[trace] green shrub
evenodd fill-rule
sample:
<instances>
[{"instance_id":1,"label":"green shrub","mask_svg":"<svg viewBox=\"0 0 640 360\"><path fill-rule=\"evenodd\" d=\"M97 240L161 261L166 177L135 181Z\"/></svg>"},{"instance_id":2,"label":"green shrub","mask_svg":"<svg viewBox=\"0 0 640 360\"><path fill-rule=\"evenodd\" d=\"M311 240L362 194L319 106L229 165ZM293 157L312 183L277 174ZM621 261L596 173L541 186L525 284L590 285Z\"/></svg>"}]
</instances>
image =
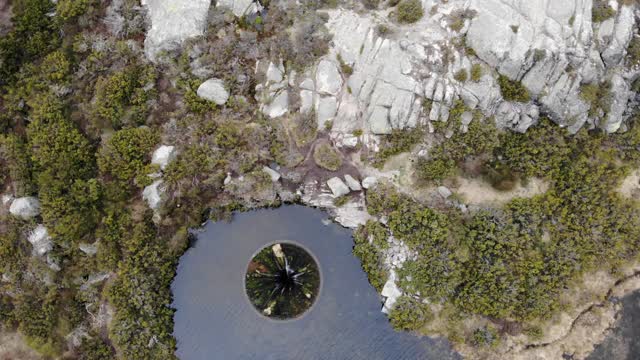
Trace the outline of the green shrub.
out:
<instances>
[{"instance_id":1,"label":"green shrub","mask_svg":"<svg viewBox=\"0 0 640 360\"><path fill-rule=\"evenodd\" d=\"M349 76L353 74L353 69L350 65L346 63L340 54L338 54L337 57L337 59L340 65L340 68L343 74L348 77Z\"/></svg>"},{"instance_id":2,"label":"green shrub","mask_svg":"<svg viewBox=\"0 0 640 360\"><path fill-rule=\"evenodd\" d=\"M94 334L90 337L83 338L82 342L79 349L80 355L79 360L109 360L114 359L115 355L113 350L110 345L100 338L98 334Z\"/></svg>"},{"instance_id":3,"label":"green shrub","mask_svg":"<svg viewBox=\"0 0 640 360\"><path fill-rule=\"evenodd\" d=\"M454 79L459 82L463 83L467 81L468 77L468 73L466 69L461 69L454 74Z\"/></svg>"},{"instance_id":4,"label":"green shrub","mask_svg":"<svg viewBox=\"0 0 640 360\"><path fill-rule=\"evenodd\" d=\"M37 190L33 180L31 168L30 150L23 139L13 134L5 136L0 135L0 163L8 173L2 175L8 175L13 183L14 195L21 196L31 195Z\"/></svg>"},{"instance_id":5,"label":"green shrub","mask_svg":"<svg viewBox=\"0 0 640 360\"><path fill-rule=\"evenodd\" d=\"M316 117L316 113L313 111L306 113L301 113L294 115L293 122L291 131L295 142L298 147L302 147L307 145L311 143L316 139L318 130Z\"/></svg>"},{"instance_id":6,"label":"green shrub","mask_svg":"<svg viewBox=\"0 0 640 360\"><path fill-rule=\"evenodd\" d=\"M484 326L486 327L476 329L473 333L472 344L479 347L492 347L496 346L499 342L500 338L498 332L494 328L489 326Z\"/></svg>"},{"instance_id":7,"label":"green shrub","mask_svg":"<svg viewBox=\"0 0 640 360\"><path fill-rule=\"evenodd\" d=\"M520 82L512 80L503 75L500 75L498 81L501 91L503 98L508 101L522 102L526 102L530 101L530 95L527 89Z\"/></svg>"},{"instance_id":8,"label":"green shrub","mask_svg":"<svg viewBox=\"0 0 640 360\"><path fill-rule=\"evenodd\" d=\"M16 78L19 69L25 64L40 58L58 47L60 43L60 32L54 20L50 15L54 10L55 4L49 0L20 0L13 4L12 30L0 38L0 85L13 82Z\"/></svg>"},{"instance_id":9,"label":"green shrub","mask_svg":"<svg viewBox=\"0 0 640 360\"><path fill-rule=\"evenodd\" d=\"M404 331L410 331L417 330L424 326L429 321L434 317L428 306L413 298L406 296L402 296L397 301L389 314L389 319L394 329Z\"/></svg>"},{"instance_id":10,"label":"green shrub","mask_svg":"<svg viewBox=\"0 0 640 360\"><path fill-rule=\"evenodd\" d=\"M483 75L483 70L481 65L479 64L474 64L471 69L471 80L474 82L479 82L481 79Z\"/></svg>"},{"instance_id":11,"label":"green shrub","mask_svg":"<svg viewBox=\"0 0 640 360\"><path fill-rule=\"evenodd\" d=\"M81 15L85 13L90 5L92 4L92 0L59 0L56 5L57 14L62 20L66 21Z\"/></svg>"},{"instance_id":12,"label":"green shrub","mask_svg":"<svg viewBox=\"0 0 640 360\"><path fill-rule=\"evenodd\" d=\"M424 185L435 183L440 183L444 180L456 174L456 164L453 160L442 157L434 157L429 159L422 157L417 159L414 166L415 173L419 184Z\"/></svg>"},{"instance_id":13,"label":"green shrub","mask_svg":"<svg viewBox=\"0 0 640 360\"><path fill-rule=\"evenodd\" d=\"M396 10L397 12L396 16L399 23L408 23L406 24L415 23L423 17L424 13L420 0L403 0L398 3Z\"/></svg>"},{"instance_id":14,"label":"green shrub","mask_svg":"<svg viewBox=\"0 0 640 360\"><path fill-rule=\"evenodd\" d=\"M631 66L635 66L640 65L640 36L634 36L629 44L628 48L627 49L627 60L629 65Z\"/></svg>"},{"instance_id":15,"label":"green shrub","mask_svg":"<svg viewBox=\"0 0 640 360\"><path fill-rule=\"evenodd\" d=\"M125 129L115 132L112 136L101 149L97 161L101 173L110 175L119 180L126 183L130 183L136 177L143 174L145 167L151 161L151 153L159 141L159 137L155 131L145 127Z\"/></svg>"},{"instance_id":16,"label":"green shrub","mask_svg":"<svg viewBox=\"0 0 640 360\"><path fill-rule=\"evenodd\" d=\"M140 125L144 123L148 109L147 102L155 93L152 86L148 91L147 84L155 82L156 76L155 69L151 66L139 66L131 65L124 69L113 74L108 77L101 77L97 79L95 87L95 116L100 120L105 121L116 129L121 128L126 125Z\"/></svg>"},{"instance_id":17,"label":"green shrub","mask_svg":"<svg viewBox=\"0 0 640 360\"><path fill-rule=\"evenodd\" d=\"M580 87L580 95L582 99L590 105L589 114L590 117L597 117L601 115L606 115L609 111L613 102L613 100L610 89L611 89L611 85L608 81L601 84L585 84Z\"/></svg>"},{"instance_id":18,"label":"green shrub","mask_svg":"<svg viewBox=\"0 0 640 360\"><path fill-rule=\"evenodd\" d=\"M377 153L374 165L381 166L391 157L401 153L411 151L413 147L421 142L424 137L424 129L417 127L412 129L393 129L391 134L384 136L381 142L379 152Z\"/></svg>"},{"instance_id":19,"label":"green shrub","mask_svg":"<svg viewBox=\"0 0 640 360\"><path fill-rule=\"evenodd\" d=\"M615 10L610 6L606 0L594 0L592 7L592 21L595 23L599 23L611 18L615 15Z\"/></svg>"},{"instance_id":20,"label":"green shrub","mask_svg":"<svg viewBox=\"0 0 640 360\"><path fill-rule=\"evenodd\" d=\"M316 164L317 165L327 170L333 171L337 171L342 165L342 159L341 154L328 143L324 142L317 145L314 150L313 157Z\"/></svg>"},{"instance_id":21,"label":"green shrub","mask_svg":"<svg viewBox=\"0 0 640 360\"><path fill-rule=\"evenodd\" d=\"M387 247L387 239L389 235L386 229L380 223L373 221L369 221L364 225L360 226L354 234L354 243L353 254L361 260L361 266L367 275L371 285L379 291L381 291L387 279L388 275L383 266L383 259L381 251ZM373 243L369 242L369 237L373 237Z\"/></svg>"}]
</instances>

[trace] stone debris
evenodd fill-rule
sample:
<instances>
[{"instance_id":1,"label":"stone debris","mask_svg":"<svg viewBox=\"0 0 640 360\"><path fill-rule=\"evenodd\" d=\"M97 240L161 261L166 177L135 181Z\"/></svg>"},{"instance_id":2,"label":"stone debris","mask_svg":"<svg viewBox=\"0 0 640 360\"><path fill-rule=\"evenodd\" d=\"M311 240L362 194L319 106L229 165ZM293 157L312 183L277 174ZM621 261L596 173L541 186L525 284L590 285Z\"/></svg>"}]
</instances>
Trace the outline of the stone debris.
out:
<instances>
[{"instance_id":1,"label":"stone debris","mask_svg":"<svg viewBox=\"0 0 640 360\"><path fill-rule=\"evenodd\" d=\"M1 199L2 205L9 205L14 199L14 197L12 195L8 194L3 194L0 199Z\"/></svg>"},{"instance_id":2,"label":"stone debris","mask_svg":"<svg viewBox=\"0 0 640 360\"><path fill-rule=\"evenodd\" d=\"M327 184L330 189L335 197L340 197L349 194L350 190L350 188L338 177L333 177L327 181Z\"/></svg>"},{"instance_id":3,"label":"stone debris","mask_svg":"<svg viewBox=\"0 0 640 360\"><path fill-rule=\"evenodd\" d=\"M165 170L166 166L171 162L177 157L177 151L174 146L162 145L156 149L153 153L151 163L160 166L161 170Z\"/></svg>"},{"instance_id":4,"label":"stone debris","mask_svg":"<svg viewBox=\"0 0 640 360\"><path fill-rule=\"evenodd\" d=\"M164 194L166 189L163 185L163 180L156 180L150 185L144 188L142 195L143 199L148 203L149 207L153 210L158 210L162 204L164 199Z\"/></svg>"},{"instance_id":5,"label":"stone debris","mask_svg":"<svg viewBox=\"0 0 640 360\"><path fill-rule=\"evenodd\" d=\"M372 176L367 176L369 177L365 177L362 181L362 186L364 189L368 189L372 188L377 184L378 180L377 178Z\"/></svg>"},{"instance_id":6,"label":"stone debris","mask_svg":"<svg viewBox=\"0 0 640 360\"><path fill-rule=\"evenodd\" d=\"M53 249L53 244L47 230L45 226L41 224L38 224L35 229L31 231L28 237L28 241L33 247L33 251L35 255L42 256L44 255Z\"/></svg>"},{"instance_id":7,"label":"stone debris","mask_svg":"<svg viewBox=\"0 0 640 360\"><path fill-rule=\"evenodd\" d=\"M447 199L453 194L451 190L448 188L444 186L439 186L437 189L438 194L442 197L442 198Z\"/></svg>"},{"instance_id":8,"label":"stone debris","mask_svg":"<svg viewBox=\"0 0 640 360\"><path fill-rule=\"evenodd\" d=\"M335 208L331 212L335 217L336 222L347 228L356 229L361 225L365 225L372 217L367 211L364 196L360 195L356 200L350 199L345 205Z\"/></svg>"},{"instance_id":9,"label":"stone debris","mask_svg":"<svg viewBox=\"0 0 640 360\"><path fill-rule=\"evenodd\" d=\"M351 190L354 191L361 191L362 189L360 182L350 175L348 174L344 176L346 183Z\"/></svg>"},{"instance_id":10,"label":"stone debris","mask_svg":"<svg viewBox=\"0 0 640 360\"><path fill-rule=\"evenodd\" d=\"M197 95L202 98L206 100L211 101L219 105L224 105L229 98L229 94L224 85L224 81L220 79L214 78L207 80L200 85L197 90Z\"/></svg>"},{"instance_id":11,"label":"stone debris","mask_svg":"<svg viewBox=\"0 0 640 360\"><path fill-rule=\"evenodd\" d=\"M260 11L261 9L258 2L251 0L220 0L216 2L216 7L223 7L228 9L232 11L235 16L240 17L245 16L252 15Z\"/></svg>"},{"instance_id":12,"label":"stone debris","mask_svg":"<svg viewBox=\"0 0 640 360\"><path fill-rule=\"evenodd\" d=\"M92 256L96 254L98 250L98 248L97 243L90 244L86 243L80 243L79 246L79 250L88 255Z\"/></svg>"},{"instance_id":13,"label":"stone debris","mask_svg":"<svg viewBox=\"0 0 640 360\"><path fill-rule=\"evenodd\" d=\"M37 198L28 196L15 199L11 204L9 210L11 214L15 216L20 218L27 219L35 217L40 214L40 203Z\"/></svg>"},{"instance_id":14,"label":"stone debris","mask_svg":"<svg viewBox=\"0 0 640 360\"><path fill-rule=\"evenodd\" d=\"M269 175L272 181L273 182L277 182L281 178L281 174L275 170L270 168L271 167L264 166L263 169L263 171Z\"/></svg>"},{"instance_id":15,"label":"stone debris","mask_svg":"<svg viewBox=\"0 0 640 360\"><path fill-rule=\"evenodd\" d=\"M394 270L390 270L388 279L383 288L381 292L381 296L385 297L386 299L382 308L382 312L388 314L391 310L398 299L403 293L399 288L396 283L396 274Z\"/></svg>"}]
</instances>

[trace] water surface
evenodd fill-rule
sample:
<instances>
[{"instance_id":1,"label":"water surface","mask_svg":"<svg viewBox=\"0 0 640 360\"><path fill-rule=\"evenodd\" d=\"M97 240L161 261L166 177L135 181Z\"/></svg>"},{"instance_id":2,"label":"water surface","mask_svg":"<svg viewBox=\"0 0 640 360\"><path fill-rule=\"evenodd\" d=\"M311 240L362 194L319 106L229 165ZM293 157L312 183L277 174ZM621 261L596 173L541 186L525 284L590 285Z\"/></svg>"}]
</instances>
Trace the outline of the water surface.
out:
<instances>
[{"instance_id":1,"label":"water surface","mask_svg":"<svg viewBox=\"0 0 640 360\"><path fill-rule=\"evenodd\" d=\"M461 359L450 348L447 342L393 331L385 315L380 312L381 304L377 293L370 285L356 258L351 254L352 244L351 232L334 224L324 225L325 214L321 211L300 206L287 206L280 208L237 214L231 223L208 223L199 234L195 244L181 259L172 288L176 311L174 333L178 341L178 355L181 360L242 359L304 360L327 359L335 360L416 359L438 360ZM269 320L257 313L246 297L243 287L243 279L248 261L264 245L283 240L297 241L311 252L318 261L322 277L320 294L314 306L299 319L288 321Z\"/></svg>"},{"instance_id":2,"label":"water surface","mask_svg":"<svg viewBox=\"0 0 640 360\"><path fill-rule=\"evenodd\" d=\"M594 351L588 358L588 360L635 360L640 359L640 291L637 291L621 299L623 307L621 316L611 334L605 340L602 344L598 345Z\"/></svg>"}]
</instances>

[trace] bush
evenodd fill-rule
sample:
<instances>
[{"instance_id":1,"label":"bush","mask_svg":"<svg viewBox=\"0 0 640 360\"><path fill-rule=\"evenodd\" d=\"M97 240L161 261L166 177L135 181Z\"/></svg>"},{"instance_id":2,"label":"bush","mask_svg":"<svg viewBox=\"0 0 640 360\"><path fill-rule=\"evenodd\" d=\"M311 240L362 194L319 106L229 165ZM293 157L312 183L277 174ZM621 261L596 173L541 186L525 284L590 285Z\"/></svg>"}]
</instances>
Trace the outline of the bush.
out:
<instances>
[{"instance_id":1,"label":"bush","mask_svg":"<svg viewBox=\"0 0 640 360\"><path fill-rule=\"evenodd\" d=\"M640 36L635 35L632 39L627 49L627 60L629 65L632 66L640 65Z\"/></svg>"},{"instance_id":2,"label":"bush","mask_svg":"<svg viewBox=\"0 0 640 360\"><path fill-rule=\"evenodd\" d=\"M589 114L590 117L597 117L606 115L609 111L614 100L613 100L610 89L611 89L611 85L608 81L601 84L585 84L580 87L580 95L582 99L590 105Z\"/></svg>"},{"instance_id":3,"label":"bush","mask_svg":"<svg viewBox=\"0 0 640 360\"><path fill-rule=\"evenodd\" d=\"M13 2L13 29L7 34L0 37L0 85L13 82L19 69L25 64L40 58L58 47L60 40L60 34L54 20L49 14L53 12L55 4L49 0L23 0Z\"/></svg>"},{"instance_id":4,"label":"bush","mask_svg":"<svg viewBox=\"0 0 640 360\"><path fill-rule=\"evenodd\" d=\"M592 7L592 21L595 23L599 23L611 18L615 15L615 10L610 6L606 0L594 0Z\"/></svg>"},{"instance_id":5,"label":"bush","mask_svg":"<svg viewBox=\"0 0 640 360\"><path fill-rule=\"evenodd\" d=\"M424 15L424 11L420 0L403 0L398 4L396 9L397 13L396 15L398 22L407 24L414 23L421 19Z\"/></svg>"},{"instance_id":6,"label":"bush","mask_svg":"<svg viewBox=\"0 0 640 360\"><path fill-rule=\"evenodd\" d=\"M155 82L156 76L153 66L138 66L132 65L107 77L101 77L96 81L95 90L95 114L99 120L105 121L115 129L119 129L127 125L143 125L148 109L147 101L154 95L153 86L150 90L147 85Z\"/></svg>"},{"instance_id":7,"label":"bush","mask_svg":"<svg viewBox=\"0 0 640 360\"><path fill-rule=\"evenodd\" d=\"M360 259L362 268L366 273L371 284L377 291L381 291L387 279L388 275L384 269L383 260L383 255L380 251L386 248L387 244L387 239L389 235L386 229L380 223L373 221L369 221L364 225L360 226L354 234L354 243L353 254ZM370 236L373 240L371 243L369 242Z\"/></svg>"},{"instance_id":8,"label":"bush","mask_svg":"<svg viewBox=\"0 0 640 360\"><path fill-rule=\"evenodd\" d=\"M481 347L493 347L497 345L499 341L499 334L494 328L489 326L485 326L485 327L474 330L473 335L472 341L473 345Z\"/></svg>"},{"instance_id":9,"label":"bush","mask_svg":"<svg viewBox=\"0 0 640 360\"><path fill-rule=\"evenodd\" d=\"M79 360L109 360L114 359L115 355L113 350L110 345L100 338L98 334L92 334L92 336L87 338L83 338L82 342L79 348L80 355Z\"/></svg>"},{"instance_id":10,"label":"bush","mask_svg":"<svg viewBox=\"0 0 640 360\"><path fill-rule=\"evenodd\" d=\"M420 301L408 296L402 296L397 301L389 314L389 319L394 329L402 331L411 331L418 330L424 326L429 321L433 318L432 313L427 305L420 302Z\"/></svg>"},{"instance_id":11,"label":"bush","mask_svg":"<svg viewBox=\"0 0 640 360\"><path fill-rule=\"evenodd\" d=\"M333 171L337 171L342 165L342 159L340 153L329 144L325 142L317 144L314 150L313 158L316 164L317 165L327 170Z\"/></svg>"},{"instance_id":12,"label":"bush","mask_svg":"<svg viewBox=\"0 0 640 360\"><path fill-rule=\"evenodd\" d=\"M57 14L62 20L67 21L71 19L84 14L92 3L92 0L59 0L56 5Z\"/></svg>"},{"instance_id":13,"label":"bush","mask_svg":"<svg viewBox=\"0 0 640 360\"><path fill-rule=\"evenodd\" d=\"M433 183L440 183L444 180L456 174L456 164L453 160L442 157L433 157L429 159L424 157L421 157L416 160L414 167L416 177L420 185L427 185Z\"/></svg>"},{"instance_id":14,"label":"bush","mask_svg":"<svg viewBox=\"0 0 640 360\"><path fill-rule=\"evenodd\" d=\"M377 153L374 166L382 166L391 157L401 153L411 151L413 147L422 141L424 137L424 129L417 127L412 129L393 129L391 134L384 136L381 143L379 152Z\"/></svg>"},{"instance_id":15,"label":"bush","mask_svg":"<svg viewBox=\"0 0 640 360\"><path fill-rule=\"evenodd\" d=\"M317 138L318 127L316 119L316 113L313 111L306 113L299 113L295 115L293 119L292 130L293 139L298 147L302 147L307 145L313 142Z\"/></svg>"},{"instance_id":16,"label":"bush","mask_svg":"<svg viewBox=\"0 0 640 360\"><path fill-rule=\"evenodd\" d=\"M527 89L520 82L512 80L503 75L500 75L498 81L501 91L503 98L508 101L523 102L530 102L530 95Z\"/></svg>"},{"instance_id":17,"label":"bush","mask_svg":"<svg viewBox=\"0 0 640 360\"><path fill-rule=\"evenodd\" d=\"M480 81L483 75L483 70L481 65L479 64L474 64L471 69L471 79L473 82L477 82Z\"/></svg>"},{"instance_id":18,"label":"bush","mask_svg":"<svg viewBox=\"0 0 640 360\"><path fill-rule=\"evenodd\" d=\"M125 183L131 183L133 179L142 174L146 165L150 163L152 152L159 140L158 136L151 128L142 127L125 129L116 132L112 136L100 150L97 161L100 170L102 174L109 175Z\"/></svg>"},{"instance_id":19,"label":"bush","mask_svg":"<svg viewBox=\"0 0 640 360\"><path fill-rule=\"evenodd\" d=\"M463 83L467 81L468 77L468 73L466 69L461 69L454 74L454 79L459 82Z\"/></svg>"}]
</instances>

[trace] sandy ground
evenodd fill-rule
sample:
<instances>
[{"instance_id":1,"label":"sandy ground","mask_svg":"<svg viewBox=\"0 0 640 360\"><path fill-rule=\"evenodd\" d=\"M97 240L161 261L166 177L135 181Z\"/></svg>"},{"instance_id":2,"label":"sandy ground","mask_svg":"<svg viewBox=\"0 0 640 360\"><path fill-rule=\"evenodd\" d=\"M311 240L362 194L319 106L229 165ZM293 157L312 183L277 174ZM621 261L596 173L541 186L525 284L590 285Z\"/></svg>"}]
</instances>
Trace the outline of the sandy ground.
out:
<instances>
[{"instance_id":1,"label":"sandy ground","mask_svg":"<svg viewBox=\"0 0 640 360\"><path fill-rule=\"evenodd\" d=\"M24 342L22 336L17 333L0 331L0 360L37 360L43 358L36 352L27 346Z\"/></svg>"},{"instance_id":2,"label":"sandy ground","mask_svg":"<svg viewBox=\"0 0 640 360\"><path fill-rule=\"evenodd\" d=\"M527 185L523 186L519 183L513 190L507 191L499 191L481 179L476 179L458 178L459 187L453 190L459 195L466 204L473 205L498 205L503 204L515 198L529 198L544 193L548 190L549 186L546 182L541 179L535 178L530 179Z\"/></svg>"},{"instance_id":3,"label":"sandy ground","mask_svg":"<svg viewBox=\"0 0 640 360\"><path fill-rule=\"evenodd\" d=\"M619 188L618 187L618 192L622 195L627 198L640 199L640 170L635 170L628 176L623 180Z\"/></svg>"}]
</instances>

